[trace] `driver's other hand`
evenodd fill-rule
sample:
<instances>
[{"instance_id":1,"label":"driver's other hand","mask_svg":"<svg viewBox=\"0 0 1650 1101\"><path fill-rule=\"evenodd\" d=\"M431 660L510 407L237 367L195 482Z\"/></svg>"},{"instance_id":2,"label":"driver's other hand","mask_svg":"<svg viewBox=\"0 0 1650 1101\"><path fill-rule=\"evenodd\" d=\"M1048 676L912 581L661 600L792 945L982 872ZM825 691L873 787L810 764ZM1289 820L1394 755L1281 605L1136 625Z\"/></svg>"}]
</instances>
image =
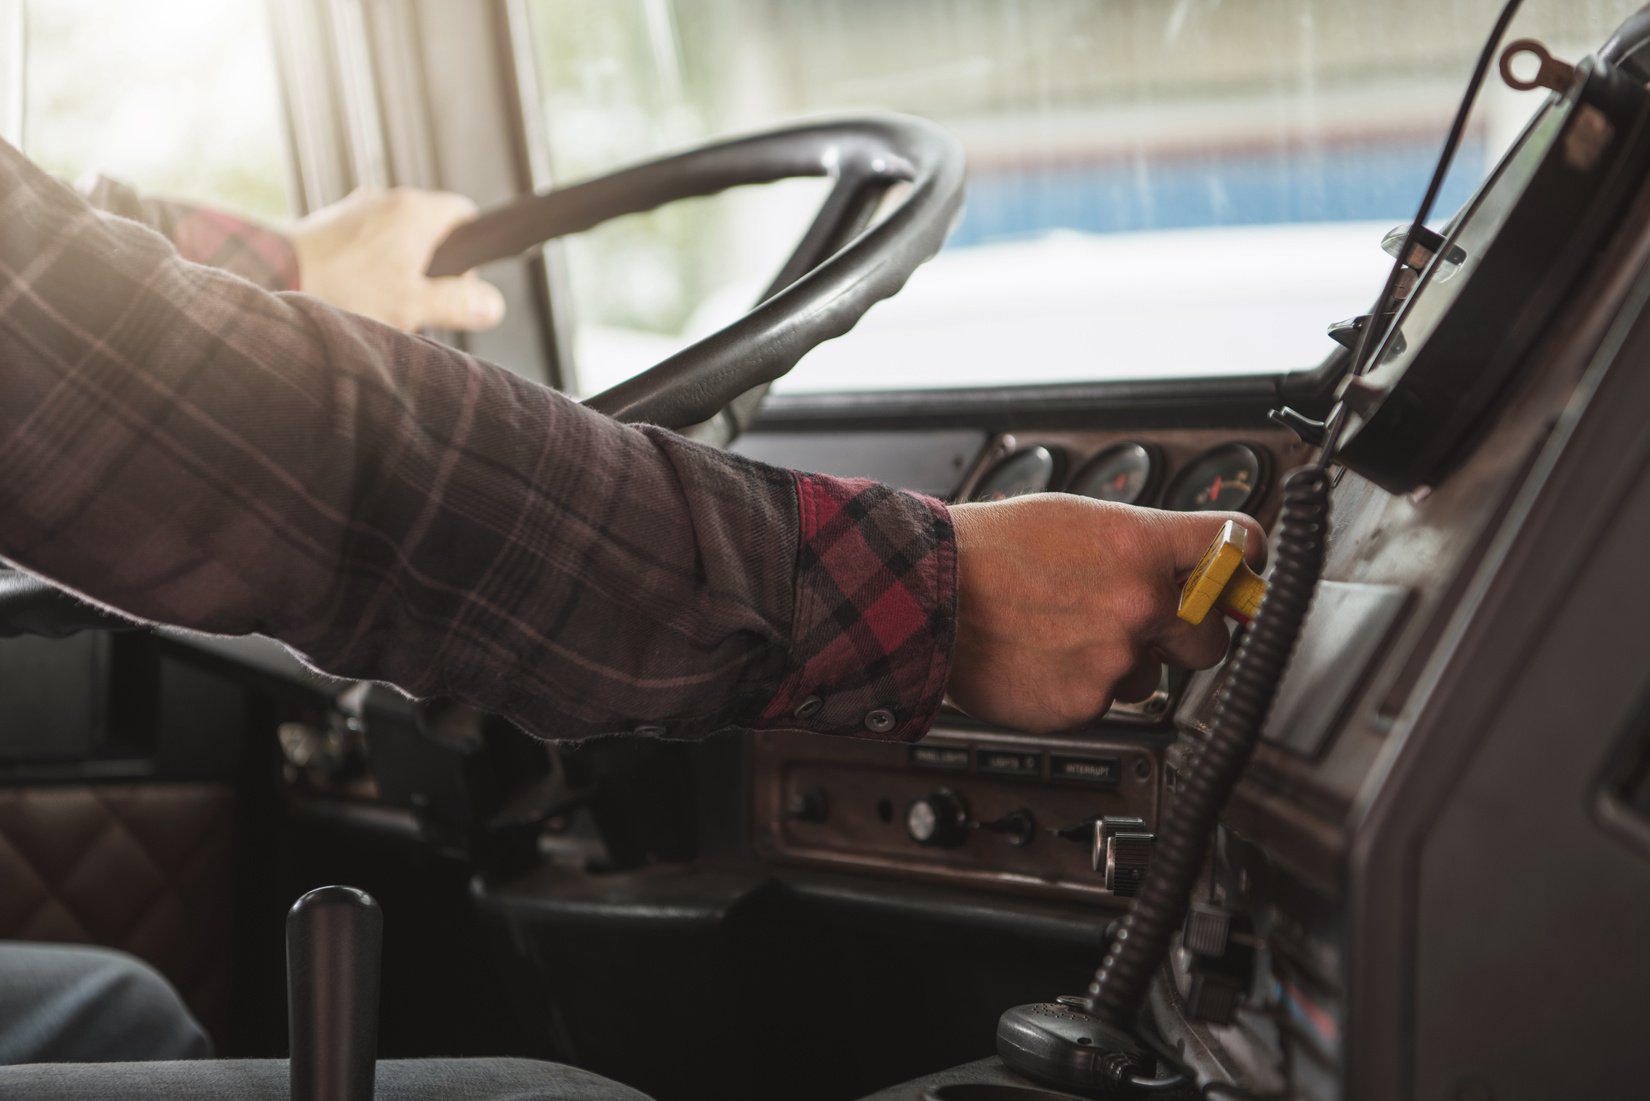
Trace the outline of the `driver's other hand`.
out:
<instances>
[{"instance_id":1,"label":"driver's other hand","mask_svg":"<svg viewBox=\"0 0 1650 1101\"><path fill-rule=\"evenodd\" d=\"M363 189L298 221L290 233L298 259L300 288L336 306L409 331L429 327L471 331L492 328L503 319L506 304L499 290L470 273L452 278L430 279L424 274L437 247L454 227L474 218L478 207L462 195L397 187L387 191Z\"/></svg>"},{"instance_id":2,"label":"driver's other hand","mask_svg":"<svg viewBox=\"0 0 1650 1101\"><path fill-rule=\"evenodd\" d=\"M1267 540L1257 521L1245 515L1224 512L1178 513L1107 503L1065 494L1037 494L994 503L956 505L951 509L958 555L958 624L948 693L961 708L979 719L1033 732L1063 731L1092 722L1117 699L1143 699L1156 687L1161 661L1199 669L1220 662L1230 641L1227 627L1219 614L1194 627L1176 617L1180 585L1229 519L1249 528L1248 559L1257 570L1264 566Z\"/></svg>"}]
</instances>

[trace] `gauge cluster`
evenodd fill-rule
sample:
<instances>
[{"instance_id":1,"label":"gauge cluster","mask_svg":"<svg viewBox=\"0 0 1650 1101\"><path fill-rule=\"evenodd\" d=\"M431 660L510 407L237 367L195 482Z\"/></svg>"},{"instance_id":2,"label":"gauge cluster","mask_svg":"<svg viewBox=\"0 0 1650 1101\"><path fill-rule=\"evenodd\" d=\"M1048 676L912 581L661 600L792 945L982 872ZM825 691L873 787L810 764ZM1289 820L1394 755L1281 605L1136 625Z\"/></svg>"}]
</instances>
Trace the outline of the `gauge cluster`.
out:
<instances>
[{"instance_id":1,"label":"gauge cluster","mask_svg":"<svg viewBox=\"0 0 1650 1101\"><path fill-rule=\"evenodd\" d=\"M1156 827L1163 756L1183 675L1166 675L1159 693L1141 704L1118 705L1090 729L1050 737L986 727L948 708L924 742L913 746L771 734L753 747L755 850L767 859L1050 898L1081 898L1115 908L1128 903L1128 884L1111 878L1117 863L1101 824L1148 836ZM1222 427L1069 430L1029 428L976 439L966 453L955 449L956 439L934 439L935 455L969 455L954 501L996 501L1041 492L1067 492L1109 502L1187 511L1246 511L1268 526L1277 516L1279 475L1307 461L1313 452L1287 430L1254 421ZM869 450L856 440L856 455Z\"/></svg>"},{"instance_id":2,"label":"gauge cluster","mask_svg":"<svg viewBox=\"0 0 1650 1101\"><path fill-rule=\"evenodd\" d=\"M1268 522L1275 511L1273 490L1277 472L1305 461L1309 450L1289 433L1267 427L1249 432L1226 429L1157 431L1129 433L1049 433L1001 434L991 441L964 482L956 500L970 502L995 501L1038 492L1064 492L1110 502L1180 511L1241 511Z\"/></svg>"}]
</instances>

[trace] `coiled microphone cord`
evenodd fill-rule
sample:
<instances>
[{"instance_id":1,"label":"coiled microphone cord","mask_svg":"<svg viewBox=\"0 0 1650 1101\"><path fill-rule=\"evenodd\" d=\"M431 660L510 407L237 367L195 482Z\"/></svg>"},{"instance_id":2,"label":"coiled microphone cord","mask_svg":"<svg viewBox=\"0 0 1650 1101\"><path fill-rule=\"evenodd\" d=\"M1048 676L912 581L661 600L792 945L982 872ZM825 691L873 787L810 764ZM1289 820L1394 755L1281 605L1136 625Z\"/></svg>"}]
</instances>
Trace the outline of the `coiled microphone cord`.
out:
<instances>
[{"instance_id":1,"label":"coiled microphone cord","mask_svg":"<svg viewBox=\"0 0 1650 1101\"><path fill-rule=\"evenodd\" d=\"M1328 522L1330 476L1323 467L1315 465L1294 471L1284 482L1275 564L1263 602L1238 651L1217 702L1211 729L1182 779L1162 825L1149 871L1131 908L1087 991L1091 1013L1109 1026L1132 1033L1150 985L1187 910L1192 887L1202 867L1219 813L1249 760L1290 659L1322 569Z\"/></svg>"}]
</instances>

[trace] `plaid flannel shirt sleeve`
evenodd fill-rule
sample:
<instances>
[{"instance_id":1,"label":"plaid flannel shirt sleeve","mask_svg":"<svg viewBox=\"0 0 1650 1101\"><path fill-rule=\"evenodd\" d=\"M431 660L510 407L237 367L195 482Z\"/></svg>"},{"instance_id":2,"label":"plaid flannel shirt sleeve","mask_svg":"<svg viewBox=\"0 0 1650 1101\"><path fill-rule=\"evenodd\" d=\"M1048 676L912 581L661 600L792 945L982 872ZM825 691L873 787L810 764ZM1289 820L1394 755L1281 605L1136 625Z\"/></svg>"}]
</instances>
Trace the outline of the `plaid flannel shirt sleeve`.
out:
<instances>
[{"instance_id":1,"label":"plaid flannel shirt sleeve","mask_svg":"<svg viewBox=\"0 0 1650 1101\"><path fill-rule=\"evenodd\" d=\"M96 207L149 226L167 238L183 259L224 269L270 291L299 290L300 271L293 243L281 232L251 220L197 204L143 196L125 183L100 175L81 181L76 188Z\"/></svg>"},{"instance_id":2,"label":"plaid flannel shirt sleeve","mask_svg":"<svg viewBox=\"0 0 1650 1101\"><path fill-rule=\"evenodd\" d=\"M165 240L135 223L97 211L0 142L0 556L134 618L215 633L272 635L330 674L387 681L418 697L443 696L495 712L544 737L568 738L629 730L692 738L732 725L915 740L940 706L955 623L955 550L943 505L870 483L791 473L697 445L658 428L618 425L553 392L448 348L182 259Z\"/></svg>"}]
</instances>

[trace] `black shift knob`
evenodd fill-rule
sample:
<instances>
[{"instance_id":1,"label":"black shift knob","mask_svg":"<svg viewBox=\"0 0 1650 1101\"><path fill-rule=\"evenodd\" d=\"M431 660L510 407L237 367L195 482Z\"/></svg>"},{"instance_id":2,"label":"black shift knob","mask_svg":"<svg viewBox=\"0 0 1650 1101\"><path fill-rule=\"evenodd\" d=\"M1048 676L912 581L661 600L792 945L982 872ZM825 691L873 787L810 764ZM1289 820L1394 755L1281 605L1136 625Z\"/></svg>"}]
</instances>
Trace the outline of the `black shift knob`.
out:
<instances>
[{"instance_id":1,"label":"black shift knob","mask_svg":"<svg viewBox=\"0 0 1650 1101\"><path fill-rule=\"evenodd\" d=\"M382 912L367 893L341 885L314 889L299 899L287 916L287 944L291 1101L372 1101L374 1094L382 938Z\"/></svg>"}]
</instances>

